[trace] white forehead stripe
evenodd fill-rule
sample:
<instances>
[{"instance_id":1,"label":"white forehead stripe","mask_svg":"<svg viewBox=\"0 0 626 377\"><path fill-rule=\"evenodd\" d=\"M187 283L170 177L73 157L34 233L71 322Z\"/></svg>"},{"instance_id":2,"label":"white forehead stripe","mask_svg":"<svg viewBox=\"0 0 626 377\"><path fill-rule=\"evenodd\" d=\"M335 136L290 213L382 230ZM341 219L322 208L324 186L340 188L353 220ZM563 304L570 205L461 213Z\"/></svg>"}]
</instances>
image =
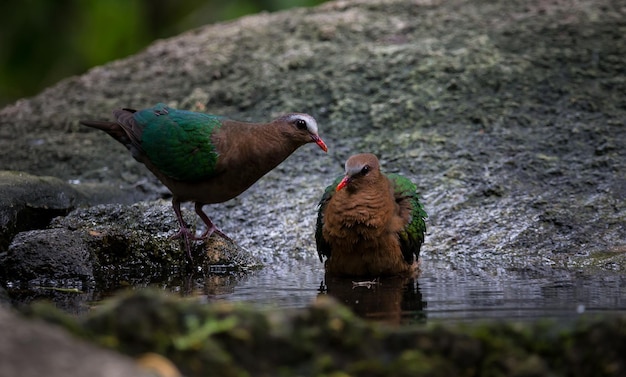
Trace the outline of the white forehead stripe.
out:
<instances>
[{"instance_id":1,"label":"white forehead stripe","mask_svg":"<svg viewBox=\"0 0 626 377\"><path fill-rule=\"evenodd\" d=\"M294 121L298 119L300 119L304 120L307 126L307 130L311 133L314 134L318 134L318 126L316 120L311 116L307 114L293 114L289 116L289 121Z\"/></svg>"},{"instance_id":2,"label":"white forehead stripe","mask_svg":"<svg viewBox=\"0 0 626 377\"><path fill-rule=\"evenodd\" d=\"M365 165L366 164L361 163L355 164L353 161L353 165L348 165L349 160L344 164L345 171L347 175L352 176L358 173L362 170Z\"/></svg>"}]
</instances>

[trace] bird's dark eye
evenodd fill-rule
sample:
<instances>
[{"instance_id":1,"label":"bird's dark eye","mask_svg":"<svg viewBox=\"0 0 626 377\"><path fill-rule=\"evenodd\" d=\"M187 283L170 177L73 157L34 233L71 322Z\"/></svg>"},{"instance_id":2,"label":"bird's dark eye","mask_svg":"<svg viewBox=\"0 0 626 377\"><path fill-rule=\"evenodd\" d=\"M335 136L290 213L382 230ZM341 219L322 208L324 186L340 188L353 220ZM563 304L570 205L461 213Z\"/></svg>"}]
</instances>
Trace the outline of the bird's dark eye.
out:
<instances>
[{"instance_id":1,"label":"bird's dark eye","mask_svg":"<svg viewBox=\"0 0 626 377\"><path fill-rule=\"evenodd\" d=\"M369 165L365 165L361 170L361 174L363 175L367 175L371 169Z\"/></svg>"},{"instance_id":2,"label":"bird's dark eye","mask_svg":"<svg viewBox=\"0 0 626 377\"><path fill-rule=\"evenodd\" d=\"M297 119L295 122L296 127L301 130L303 130L307 129L307 122L302 119Z\"/></svg>"}]
</instances>

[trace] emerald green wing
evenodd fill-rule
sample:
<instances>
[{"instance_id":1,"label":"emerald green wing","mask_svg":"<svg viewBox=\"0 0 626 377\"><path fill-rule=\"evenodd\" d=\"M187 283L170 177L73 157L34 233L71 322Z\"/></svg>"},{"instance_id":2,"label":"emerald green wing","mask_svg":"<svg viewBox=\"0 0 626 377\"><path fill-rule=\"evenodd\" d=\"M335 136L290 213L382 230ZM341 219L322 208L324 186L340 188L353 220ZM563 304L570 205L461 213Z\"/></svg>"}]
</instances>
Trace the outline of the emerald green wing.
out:
<instances>
[{"instance_id":1,"label":"emerald green wing","mask_svg":"<svg viewBox=\"0 0 626 377\"><path fill-rule=\"evenodd\" d=\"M337 186L343 178L343 176L339 176L333 183L326 188L322 197L318 205L318 211L315 234L315 237L318 254L319 257L322 262L324 257L329 258L331 254L331 250L330 245L324 238L322 233L322 229L324 224L324 215L326 207L328 203L336 191Z\"/></svg>"},{"instance_id":2,"label":"emerald green wing","mask_svg":"<svg viewBox=\"0 0 626 377\"><path fill-rule=\"evenodd\" d=\"M218 157L218 153L212 141L212 135L219 130L223 118L213 115L169 108L163 104L158 104L152 108L137 111L133 116L135 121L143 128L141 139L141 147L152 164L166 175L172 178L185 181L197 181L214 175Z\"/></svg>"},{"instance_id":3,"label":"emerald green wing","mask_svg":"<svg viewBox=\"0 0 626 377\"><path fill-rule=\"evenodd\" d=\"M407 219L408 222L404 229L398 234L400 240L401 250L406 261L410 264L419 257L420 250L423 243L426 230L425 218L427 218L427 214L419 200L417 192L417 187L407 178L398 174L388 174L387 177L392 183L394 190L394 196L400 208L400 213L403 218Z\"/></svg>"}]
</instances>

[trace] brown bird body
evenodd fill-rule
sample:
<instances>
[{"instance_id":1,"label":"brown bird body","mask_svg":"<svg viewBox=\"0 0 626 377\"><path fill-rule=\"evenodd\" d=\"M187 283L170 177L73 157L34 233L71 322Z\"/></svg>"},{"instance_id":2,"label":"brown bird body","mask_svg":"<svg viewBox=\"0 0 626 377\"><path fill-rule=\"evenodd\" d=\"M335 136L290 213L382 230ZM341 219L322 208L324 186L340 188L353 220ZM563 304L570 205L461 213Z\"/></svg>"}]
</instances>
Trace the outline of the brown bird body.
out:
<instances>
[{"instance_id":1,"label":"brown bird body","mask_svg":"<svg viewBox=\"0 0 626 377\"><path fill-rule=\"evenodd\" d=\"M196 202L204 204L220 203L235 198L246 190L268 172L272 170L304 144L311 142L311 138L294 137L288 133L293 127L284 122L274 122L263 124L246 123L232 120L223 120L221 129L213 135L211 139L219 155L214 174L206 178L191 182L175 179L163 173L145 155L141 160L161 181L167 187L180 202Z\"/></svg>"},{"instance_id":2,"label":"brown bird body","mask_svg":"<svg viewBox=\"0 0 626 377\"><path fill-rule=\"evenodd\" d=\"M325 269L328 274L338 276L372 276L410 274L416 270L418 257L425 230L424 219L426 215L417 198L414 185L405 178L398 175L387 176L381 173L378 159L372 154L361 154L350 157L346 163L346 175L328 187L320 203L316 234L316 238L320 259L326 257Z\"/></svg>"},{"instance_id":3,"label":"brown bird body","mask_svg":"<svg viewBox=\"0 0 626 377\"><path fill-rule=\"evenodd\" d=\"M129 149L133 157L144 164L172 193L172 203L181 230L174 236L184 238L188 258L191 259L189 239L196 239L183 220L180 210L180 202L195 202L195 210L208 228L201 238L207 238L214 232L222 233L202 210L203 205L227 201L239 195L285 159L302 145L313 142L326 152L327 148L317 132L317 123L311 115L296 113L286 114L268 123L249 123L236 121L213 115L169 108L163 104L159 104L143 110L122 109L114 111L115 122L91 121L81 121L84 125L102 130Z\"/></svg>"}]
</instances>

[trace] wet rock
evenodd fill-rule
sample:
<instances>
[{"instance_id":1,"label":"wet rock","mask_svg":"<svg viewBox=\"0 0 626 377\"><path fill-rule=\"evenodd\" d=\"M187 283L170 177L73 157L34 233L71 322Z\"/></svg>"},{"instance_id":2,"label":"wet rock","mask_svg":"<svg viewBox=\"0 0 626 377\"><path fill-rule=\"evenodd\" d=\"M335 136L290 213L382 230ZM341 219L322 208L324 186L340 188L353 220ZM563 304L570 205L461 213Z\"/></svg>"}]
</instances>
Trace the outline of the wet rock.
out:
<instances>
[{"instance_id":1,"label":"wet rock","mask_svg":"<svg viewBox=\"0 0 626 377\"><path fill-rule=\"evenodd\" d=\"M40 177L21 172L11 171L0 171L0 252L5 251L14 235L25 230L45 228L53 217L67 214L84 200L84 196L69 184L55 177Z\"/></svg>"},{"instance_id":2,"label":"wet rock","mask_svg":"<svg viewBox=\"0 0 626 377\"><path fill-rule=\"evenodd\" d=\"M90 292L99 281L100 289L116 287L120 282L141 279L148 281L167 281L172 272L185 270L186 264L180 251L182 243L168 239L178 228L169 202L143 202L132 206L117 204L80 208L65 217L72 210L79 206L114 200L127 201L137 197L106 185L72 185L53 177L40 177L18 172L0 171L0 218L2 225L0 235L0 277L3 284L11 289L13 297L19 302L29 302L37 297L51 299L73 312L82 310L84 300L75 301L76 294L59 294L58 289ZM193 249L196 260L196 272L208 273L212 272L225 273L241 272L260 265L250 254L232 242L215 236L207 242L194 242ZM185 210L186 217L192 222L196 219ZM32 290L28 295L24 293L23 288Z\"/></svg>"},{"instance_id":3,"label":"wet rock","mask_svg":"<svg viewBox=\"0 0 626 377\"><path fill-rule=\"evenodd\" d=\"M54 217L65 215L77 207L115 201L123 203L131 203L143 197L136 189L130 190L99 183L83 184L71 184L55 177L34 175L23 172L13 171L0 171L0 252L5 251L14 236L22 231L45 228Z\"/></svg>"},{"instance_id":4,"label":"wet rock","mask_svg":"<svg viewBox=\"0 0 626 377\"><path fill-rule=\"evenodd\" d=\"M97 268L102 272L111 273L115 270L137 271L143 274L160 273L183 270L186 266L182 240L170 238L177 232L179 227L170 203L165 201L141 202L131 205L111 204L79 209L64 217L56 218L50 225L51 230L60 229L68 229L84 237L87 247L97 259ZM260 266L258 261L246 251L233 242L215 235L208 239L200 241L191 241L195 267L207 272L218 270L237 272ZM194 223L196 215L191 211L184 209L182 214L187 222Z\"/></svg>"},{"instance_id":5,"label":"wet rock","mask_svg":"<svg viewBox=\"0 0 626 377\"><path fill-rule=\"evenodd\" d=\"M7 309L11 306L10 299L7 292L6 291L1 285L0 288L0 308L7 308Z\"/></svg>"},{"instance_id":6,"label":"wet rock","mask_svg":"<svg viewBox=\"0 0 626 377\"><path fill-rule=\"evenodd\" d=\"M101 205L77 209L67 216L55 218L46 229L23 232L17 235L5 253L0 253L0 261L5 279L14 288L18 286L35 288L40 286L84 290L93 289L96 281L100 289L115 287L121 281L139 281L152 282L167 281L169 275L180 272L225 274L244 272L260 266L259 262L246 251L229 240L214 236L207 240L193 242L192 253L195 258L193 271L189 271L183 252L183 242L169 238L179 229L169 202L141 202L130 206L119 204ZM185 210L185 218L192 218L195 214Z\"/></svg>"},{"instance_id":7,"label":"wet rock","mask_svg":"<svg viewBox=\"0 0 626 377\"><path fill-rule=\"evenodd\" d=\"M0 263L7 281L15 284L19 282L30 286L73 287L81 289L94 285L94 281L91 254L79 234L65 229L55 229L51 230L34 230L19 233L13 240L6 253L0 254Z\"/></svg>"}]
</instances>

